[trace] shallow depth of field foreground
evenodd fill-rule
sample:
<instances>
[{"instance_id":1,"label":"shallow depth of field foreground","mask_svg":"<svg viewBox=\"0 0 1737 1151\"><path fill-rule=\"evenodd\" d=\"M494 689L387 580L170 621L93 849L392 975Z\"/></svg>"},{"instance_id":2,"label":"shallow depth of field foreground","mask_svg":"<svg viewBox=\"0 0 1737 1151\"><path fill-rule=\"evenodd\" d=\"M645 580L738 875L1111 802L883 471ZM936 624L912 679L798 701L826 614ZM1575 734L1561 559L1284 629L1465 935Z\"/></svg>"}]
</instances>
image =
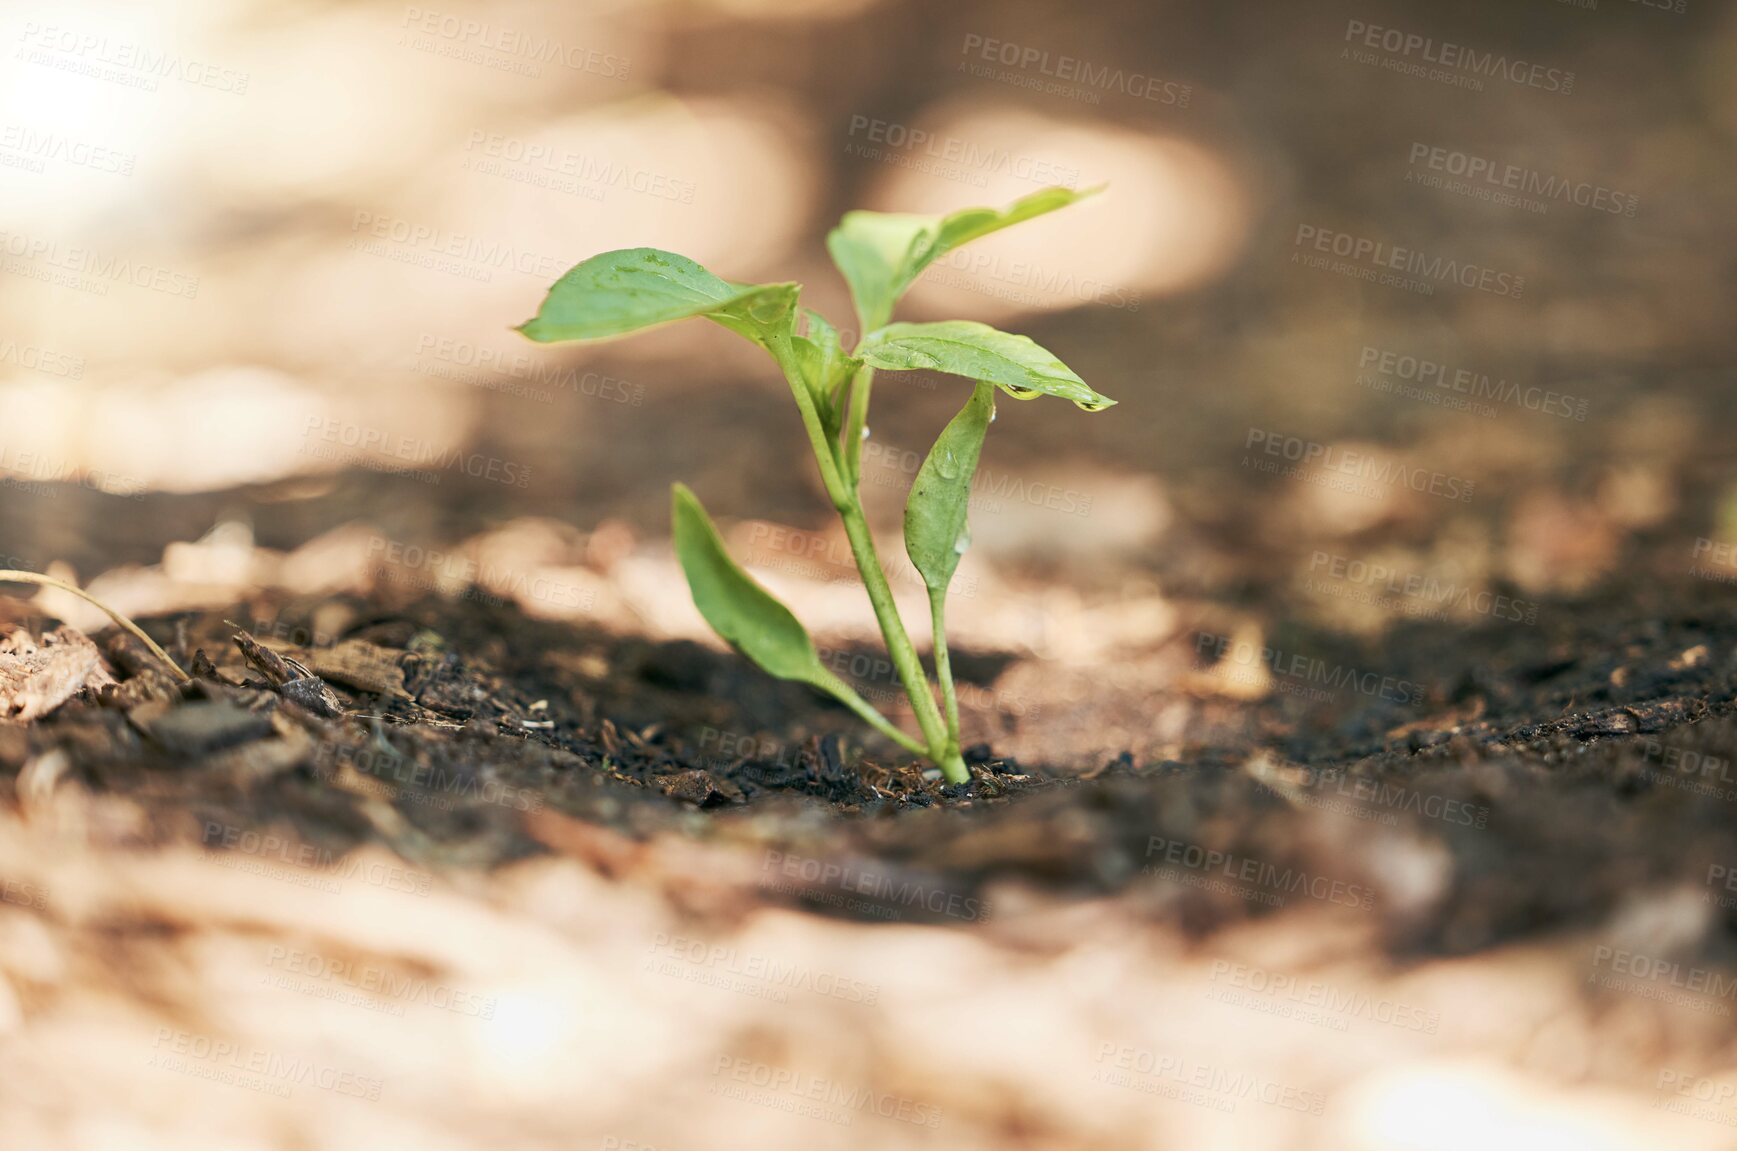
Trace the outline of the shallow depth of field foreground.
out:
<instances>
[{"instance_id":1,"label":"shallow depth of field foreground","mask_svg":"<svg viewBox=\"0 0 1737 1151\"><path fill-rule=\"evenodd\" d=\"M1201 1151L1722 1151L1737 1145L1737 467L1733 453L1737 14L1719 2L1038 3L748 0L407 5L373 0L25 0L0 14L0 1142L5 1151L669 1151L894 1148ZM885 353L884 316L858 316L826 235L852 209L933 216L1103 185L1099 194L932 256L891 319L919 326L960 319L1027 336L1116 406L1081 412L1055 370L1029 403L1002 388L968 494L969 548L908 557L904 509L942 427L995 391ZM540 344L516 331L581 260L642 247L681 254L730 284L682 273L712 296L789 280L839 331L836 357L814 321L763 343L696 317L616 340ZM930 569L959 557L943 602L959 739L912 701L882 634L783 366L795 363L861 505L895 606L931 676ZM706 513L725 552L807 628L817 680L846 684L866 708L762 671L713 633L683 578ZM882 350L863 437L828 391L851 349ZM22 576L69 583L138 624L174 666L86 599ZM677 556L670 485L704 501Z\"/></svg>"}]
</instances>

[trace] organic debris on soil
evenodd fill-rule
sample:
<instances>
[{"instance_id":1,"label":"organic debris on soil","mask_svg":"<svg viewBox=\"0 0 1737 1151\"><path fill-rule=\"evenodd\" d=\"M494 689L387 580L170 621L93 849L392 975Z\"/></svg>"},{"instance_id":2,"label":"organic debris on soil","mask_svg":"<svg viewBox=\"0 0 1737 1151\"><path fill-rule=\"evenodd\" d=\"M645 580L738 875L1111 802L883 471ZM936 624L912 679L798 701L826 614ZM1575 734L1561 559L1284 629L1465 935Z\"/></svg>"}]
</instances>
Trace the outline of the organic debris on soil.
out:
<instances>
[{"instance_id":1,"label":"organic debris on soil","mask_svg":"<svg viewBox=\"0 0 1737 1151\"><path fill-rule=\"evenodd\" d=\"M860 919L957 922L960 899L986 906L1012 887L1066 894L1122 893L1145 914L1201 934L1314 897L1371 910L1391 951L1465 952L1525 934L1598 921L1637 891L1701 886L1709 864L1737 858L1727 781L1681 766L1729 763L1737 743L1737 616L1689 595L1650 605L1658 620L1636 623L1634 604L1582 603L1548 634L1409 626L1379 654L1391 673L1425 686L1411 708L1352 691L1306 710L1282 693L1258 701L1200 698L1187 754L1143 761L1128 753L1081 771L1019 763L981 745L969 750L973 782L953 788L886 746L858 746L848 713L803 687L769 680L727 654L684 641L659 643L524 617L507 605L429 598L401 609L343 598L344 628L316 650L260 642L225 619L296 618L321 604L255 604L149 624L197 677L185 687L167 679L130 636L110 635L105 646L120 682L85 686L45 717L0 738L0 781L52 757L58 782L124 798L145 811L133 837L224 850L220 828L264 829L333 858L375 842L422 869L487 869L543 852L579 854L604 871L631 869L673 839L735 858L695 908L725 917L767 901ZM871 876L849 899L836 898L842 875ZM1725 961L1722 933L1707 932L1705 959ZM947 893L941 901L899 901L910 889Z\"/></svg>"}]
</instances>

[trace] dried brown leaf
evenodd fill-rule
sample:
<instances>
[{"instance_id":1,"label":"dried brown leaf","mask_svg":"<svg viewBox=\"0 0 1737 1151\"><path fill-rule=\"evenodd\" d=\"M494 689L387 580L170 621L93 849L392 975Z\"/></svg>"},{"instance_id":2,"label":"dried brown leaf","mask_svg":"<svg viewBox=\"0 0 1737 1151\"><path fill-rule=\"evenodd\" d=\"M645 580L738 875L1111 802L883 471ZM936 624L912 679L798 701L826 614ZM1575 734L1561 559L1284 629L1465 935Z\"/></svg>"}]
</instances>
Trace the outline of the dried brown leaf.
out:
<instances>
[{"instance_id":1,"label":"dried brown leaf","mask_svg":"<svg viewBox=\"0 0 1737 1151\"><path fill-rule=\"evenodd\" d=\"M81 632L64 625L35 641L26 630L18 630L0 642L0 717L26 722L50 713L81 689L113 683L95 645Z\"/></svg>"}]
</instances>

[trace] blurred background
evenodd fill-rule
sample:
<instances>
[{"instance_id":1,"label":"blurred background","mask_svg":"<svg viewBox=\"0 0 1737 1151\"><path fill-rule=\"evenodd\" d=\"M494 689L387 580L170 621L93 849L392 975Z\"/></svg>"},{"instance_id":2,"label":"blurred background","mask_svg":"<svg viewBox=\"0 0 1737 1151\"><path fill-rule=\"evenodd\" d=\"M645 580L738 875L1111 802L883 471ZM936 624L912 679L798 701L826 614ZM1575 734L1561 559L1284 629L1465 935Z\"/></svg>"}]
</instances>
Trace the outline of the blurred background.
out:
<instances>
[{"instance_id":1,"label":"blurred background","mask_svg":"<svg viewBox=\"0 0 1737 1151\"><path fill-rule=\"evenodd\" d=\"M1041 5L927 5L851 0L459 6L190 2L169 5L25 4L8 13L0 165L6 208L0 299L0 535L14 567L62 565L87 581L125 564L161 568L167 543L228 540L288 553L346 524L366 522L395 543L446 550L513 520L540 525L545 563L580 567L663 540L669 480L686 479L747 548L784 526L818 534L747 557L799 599L838 541L782 383L752 348L703 323L603 346L536 347L512 334L561 271L601 249L652 244L683 252L730 279L801 279L808 303L844 322L849 302L823 251L823 234L848 207L934 212L1011 200L1045 184L1110 185L1098 200L954 253L910 294L906 318L974 317L1035 336L1122 405L1098 417L1007 403L986 452L977 527L978 641L1033 655L1093 634L1078 618L1017 612L1035 578L1062 600L1124 605L1163 592L1234 603L1293 596L1289 610L1367 633L1399 613L1304 591L1316 551L1520 596L1577 591L1637 560L1635 539L1655 538L1658 565L1687 572L1696 540L1737 535L1720 421L1730 343L1731 215L1718 209L1734 163L1736 18L1720 4L1330 5L1126 5L1080 14ZM881 523L895 527L911 463L965 394L957 380L914 374L886 383L872 419L870 500ZM606 627L702 634L685 602L573 594ZM252 577L208 552L168 574L235 593ZM138 611L170 592L109 583ZM853 596L838 626L872 626Z\"/></svg>"},{"instance_id":2,"label":"blurred background","mask_svg":"<svg viewBox=\"0 0 1737 1151\"><path fill-rule=\"evenodd\" d=\"M1574 626L1609 617L1650 643L1660 605L1713 610L1737 577L1737 464L1730 449L1737 237L1737 7L1714 0L1057 4L877 0L532 0L424 5L348 0L15 0L0 25L0 565L69 577L133 615L247 610L320 635L329 597L499 596L527 615L624 638L716 644L690 604L668 545L668 484L692 485L740 557L835 652L879 642L783 383L757 348L702 322L602 345L535 346L513 333L566 268L604 249L662 246L735 281L801 280L805 302L848 328L849 301L823 239L846 209L945 213L1063 184L1105 194L948 255L906 297L901 319L974 318L1034 337L1120 405L1093 415L1053 401L1000 404L949 619L977 685L966 697L968 734L1061 773L1190 757L1251 730L1210 710L1288 694L1273 651L1393 677L1401 698L1279 699L1272 714L1347 755L1415 717L1407 702L1457 708L1485 665L1568 666ZM405 906L374 890L327 903L200 862L124 863L12 824L0 866L41 880L92 945L0 918L0 956L25 980L81 980L93 1005L38 1030L0 1139L18 1148L319 1147L627 1147L920 1145L936 1137L923 1122L828 1125L715 1098L775 1063L873 1085L896 1103L944 1098L950 1146L1721 1148L1730 1118L1668 1119L1660 1085L1729 1090L1664 1052L1728 1045L1727 1015L1582 1011L1583 971L1526 948L1392 970L1363 922L1249 927L1203 955L1121 908L999 892L1015 923L1000 937L769 912L706 936L663 889L732 865L688 850L680 823L652 881L611 882L630 852L614 839L558 840L564 860ZM210 1006L199 980L281 974L231 960L296 932L442 973L501 1007L487 1029L444 1013L415 1027L337 1006L303 1018L278 1002L174 1025L365 1070L398 1094L366 1110L328 1093L284 1105L137 1075L165 1043L150 1001ZM969 389L950 376L885 373L875 394L865 496L889 557L915 466ZM885 987L880 1010L838 996L763 1020L764 1001L632 970L648 956L684 963L683 933ZM1444 1038L1351 1009L1352 1036L1239 1010L1235 1042L1206 1000L1333 955L1330 990L1450 1021ZM1315 824L1295 844L1358 841L1402 910L1446 884L1448 854L1521 873L1512 856ZM101 924L144 908L173 926L142 991ZM1718 914L1667 901L1597 937L1633 944ZM1247 1073L1276 1096L1229 1106L1221 1076ZM1455 920L1430 939L1466 953L1495 939ZM28 1014L0 983L0 1054ZM94 631L102 617L46 592L37 602ZM919 634L923 590L906 571L893 582ZM1631 1039L1654 1053L1616 1073L1599 1060ZM1169 1041L1187 1062L1143 1080ZM92 810L79 827L122 827L111 809ZM667 718L627 699L636 726ZM1204 1076L1203 1106L1173 1102Z\"/></svg>"}]
</instances>

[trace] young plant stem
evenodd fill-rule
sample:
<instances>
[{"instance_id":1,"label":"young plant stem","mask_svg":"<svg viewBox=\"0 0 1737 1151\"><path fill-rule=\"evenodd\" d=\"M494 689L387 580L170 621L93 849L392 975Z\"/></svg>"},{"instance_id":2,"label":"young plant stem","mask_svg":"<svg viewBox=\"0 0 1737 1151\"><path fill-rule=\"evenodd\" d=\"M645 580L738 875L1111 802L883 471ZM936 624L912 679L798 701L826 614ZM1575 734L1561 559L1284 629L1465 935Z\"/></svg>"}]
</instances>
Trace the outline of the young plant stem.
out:
<instances>
[{"instance_id":1,"label":"young plant stem","mask_svg":"<svg viewBox=\"0 0 1737 1151\"><path fill-rule=\"evenodd\" d=\"M775 341L770 349L785 374L798 407L828 495L840 517L890 655L928 747L920 752L941 768L950 783L968 782L969 776L955 748L950 754L947 732L928 683L927 676L900 617L862 509L856 484L842 478L834 444L827 436L788 339Z\"/></svg>"},{"instance_id":2,"label":"young plant stem","mask_svg":"<svg viewBox=\"0 0 1737 1151\"><path fill-rule=\"evenodd\" d=\"M826 690L871 726L891 740L912 753L927 758L931 752L923 743L909 736L894 725L842 680L832 677L825 685Z\"/></svg>"},{"instance_id":3,"label":"young plant stem","mask_svg":"<svg viewBox=\"0 0 1737 1151\"><path fill-rule=\"evenodd\" d=\"M932 643L937 679L940 685L944 704L950 750L957 755L960 738L960 719L945 632L944 616L945 606L945 590L930 588L929 593L933 639Z\"/></svg>"},{"instance_id":4,"label":"young plant stem","mask_svg":"<svg viewBox=\"0 0 1737 1151\"><path fill-rule=\"evenodd\" d=\"M23 582L52 588L69 593L90 603L105 613L118 625L138 639L173 671L181 681L190 682L191 678L179 665L136 624L86 592L70 584L47 576L25 571L11 570L0 570L0 582Z\"/></svg>"},{"instance_id":5,"label":"young plant stem","mask_svg":"<svg viewBox=\"0 0 1737 1151\"><path fill-rule=\"evenodd\" d=\"M867 411L874 375L874 368L865 366L857 371L850 390L849 407L842 437L842 447L844 454L844 471L853 489L860 484L861 470L861 456L865 435Z\"/></svg>"},{"instance_id":6,"label":"young plant stem","mask_svg":"<svg viewBox=\"0 0 1737 1151\"><path fill-rule=\"evenodd\" d=\"M859 485L861 473L861 456L867 422L867 416L875 370L865 365L856 372L850 390L849 406L842 437L844 472L853 490ZM858 319L862 326L858 344L871 332L889 323L891 311L889 307L868 315L859 313Z\"/></svg>"},{"instance_id":7,"label":"young plant stem","mask_svg":"<svg viewBox=\"0 0 1737 1151\"><path fill-rule=\"evenodd\" d=\"M928 757L941 768L950 783L966 782L970 778L956 752L949 758L947 735L921 662L897 611L892 591L882 568L863 512L853 493L850 507L840 511L848 540L895 667L913 707L914 714L928 744Z\"/></svg>"},{"instance_id":8,"label":"young plant stem","mask_svg":"<svg viewBox=\"0 0 1737 1151\"><path fill-rule=\"evenodd\" d=\"M934 712L933 698L921 665L892 603L866 522L860 531L865 544L859 547L846 511L840 508L855 557L881 622L883 633L917 715L933 745L936 738L924 721L924 714ZM936 667L946 710L944 742L937 752L933 747L928 755L950 783L968 782L970 777L960 755L958 711L943 627L943 596L930 595ZM860 492L862 448L867 437L867 414L876 370L866 365L857 371L849 389L849 406L841 437L842 471L854 497ZM889 315L861 316L865 333L888 323ZM888 609L884 615L869 571L880 577ZM908 654L914 673L900 659L901 650ZM855 504L857 518L862 519L860 502Z\"/></svg>"}]
</instances>

